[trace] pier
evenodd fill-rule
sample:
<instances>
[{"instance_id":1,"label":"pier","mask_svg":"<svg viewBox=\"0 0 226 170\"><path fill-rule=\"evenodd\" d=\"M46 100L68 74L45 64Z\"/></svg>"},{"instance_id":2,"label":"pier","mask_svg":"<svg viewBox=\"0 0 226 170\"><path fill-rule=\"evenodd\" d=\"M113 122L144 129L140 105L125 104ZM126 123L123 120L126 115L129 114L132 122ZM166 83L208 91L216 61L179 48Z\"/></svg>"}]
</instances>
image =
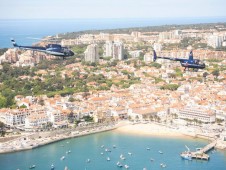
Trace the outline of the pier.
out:
<instances>
[{"instance_id":1,"label":"pier","mask_svg":"<svg viewBox=\"0 0 226 170\"><path fill-rule=\"evenodd\" d=\"M182 153L181 152L181 157L184 157L185 155L191 157L193 159L209 160L209 155L207 153L208 151L214 148L217 142L215 139L214 141L213 141L204 147L197 151L192 152L188 151L186 151Z\"/></svg>"}]
</instances>

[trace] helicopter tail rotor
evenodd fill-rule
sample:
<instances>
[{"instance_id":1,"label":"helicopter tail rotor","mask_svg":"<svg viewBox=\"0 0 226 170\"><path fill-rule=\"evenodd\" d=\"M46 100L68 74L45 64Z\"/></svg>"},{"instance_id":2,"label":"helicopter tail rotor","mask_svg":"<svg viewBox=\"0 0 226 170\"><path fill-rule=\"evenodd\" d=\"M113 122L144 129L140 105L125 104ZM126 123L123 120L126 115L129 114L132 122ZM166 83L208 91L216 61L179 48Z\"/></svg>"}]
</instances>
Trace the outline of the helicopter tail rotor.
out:
<instances>
[{"instance_id":1,"label":"helicopter tail rotor","mask_svg":"<svg viewBox=\"0 0 226 170\"><path fill-rule=\"evenodd\" d=\"M11 38L11 41L14 47L19 47L13 38Z\"/></svg>"},{"instance_id":2,"label":"helicopter tail rotor","mask_svg":"<svg viewBox=\"0 0 226 170\"><path fill-rule=\"evenodd\" d=\"M153 61L155 62L157 58L157 56L155 50L153 50Z\"/></svg>"}]
</instances>

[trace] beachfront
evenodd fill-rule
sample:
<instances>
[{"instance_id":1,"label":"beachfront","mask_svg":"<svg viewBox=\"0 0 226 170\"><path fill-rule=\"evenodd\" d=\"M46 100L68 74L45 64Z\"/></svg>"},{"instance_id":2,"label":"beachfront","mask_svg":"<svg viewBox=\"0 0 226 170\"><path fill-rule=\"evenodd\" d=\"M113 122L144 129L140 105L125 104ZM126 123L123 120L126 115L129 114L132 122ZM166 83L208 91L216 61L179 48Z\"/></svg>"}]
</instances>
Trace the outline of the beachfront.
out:
<instances>
[{"instance_id":1,"label":"beachfront","mask_svg":"<svg viewBox=\"0 0 226 170\"><path fill-rule=\"evenodd\" d=\"M123 121L116 124L112 124L107 126L99 126L95 128L91 128L83 129L79 131L71 130L64 131L57 133L53 133L53 132L33 134L33 133L28 134L9 141L0 143L0 153L5 153L31 149L51 143L70 138L82 136L112 130L118 131L116 132L120 133L131 134L145 136L143 135L149 136L153 136L167 138L184 138L197 137L204 138L208 140L213 140L213 138L205 136L200 136L202 135L196 136L200 133L199 129L192 129L185 127L175 128L152 122L138 123L134 123L127 121ZM224 149L226 146L226 144L218 141L217 145L219 149Z\"/></svg>"}]
</instances>

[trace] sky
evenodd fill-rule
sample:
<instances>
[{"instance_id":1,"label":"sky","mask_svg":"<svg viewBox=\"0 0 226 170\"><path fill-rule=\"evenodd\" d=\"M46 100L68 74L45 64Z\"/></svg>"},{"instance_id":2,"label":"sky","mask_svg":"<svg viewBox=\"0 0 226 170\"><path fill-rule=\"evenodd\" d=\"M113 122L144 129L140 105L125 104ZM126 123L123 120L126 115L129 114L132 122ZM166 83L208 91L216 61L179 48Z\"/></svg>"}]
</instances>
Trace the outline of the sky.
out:
<instances>
[{"instance_id":1,"label":"sky","mask_svg":"<svg viewBox=\"0 0 226 170\"><path fill-rule=\"evenodd\" d=\"M226 17L226 0L0 0L0 19L59 19L94 18L165 18L198 17Z\"/></svg>"}]
</instances>

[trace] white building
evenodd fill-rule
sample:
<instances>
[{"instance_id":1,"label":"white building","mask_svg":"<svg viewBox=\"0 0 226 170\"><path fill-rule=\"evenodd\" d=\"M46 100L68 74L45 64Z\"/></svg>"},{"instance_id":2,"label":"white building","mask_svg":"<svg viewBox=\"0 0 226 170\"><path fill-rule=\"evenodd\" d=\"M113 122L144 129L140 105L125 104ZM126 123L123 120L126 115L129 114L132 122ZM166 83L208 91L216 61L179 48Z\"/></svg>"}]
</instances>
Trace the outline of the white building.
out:
<instances>
[{"instance_id":1,"label":"white building","mask_svg":"<svg viewBox=\"0 0 226 170\"><path fill-rule=\"evenodd\" d=\"M105 56L108 57L110 56L114 58L112 59L123 60L124 58L124 46L122 42L119 42L107 41L105 45Z\"/></svg>"},{"instance_id":2,"label":"white building","mask_svg":"<svg viewBox=\"0 0 226 170\"><path fill-rule=\"evenodd\" d=\"M154 43L153 47L155 51L159 52L160 51L162 50L162 44L160 43Z\"/></svg>"},{"instance_id":3,"label":"white building","mask_svg":"<svg viewBox=\"0 0 226 170\"><path fill-rule=\"evenodd\" d=\"M106 57L110 57L111 56L112 58L113 54L113 41L106 41L105 48L105 55Z\"/></svg>"},{"instance_id":4,"label":"white building","mask_svg":"<svg viewBox=\"0 0 226 170\"><path fill-rule=\"evenodd\" d=\"M28 109L23 109L17 110L19 109L14 109L12 110L8 110L8 112L6 112L5 117L5 124L9 126L11 126L24 125L25 123L25 119L29 114L30 116L30 111L29 113Z\"/></svg>"},{"instance_id":5,"label":"white building","mask_svg":"<svg viewBox=\"0 0 226 170\"><path fill-rule=\"evenodd\" d=\"M25 118L25 128L35 129L36 128L40 128L45 124L47 124L48 120L49 120L47 114L43 113L44 114L34 114L30 115Z\"/></svg>"},{"instance_id":6,"label":"white building","mask_svg":"<svg viewBox=\"0 0 226 170\"><path fill-rule=\"evenodd\" d=\"M186 119L195 120L195 119L205 123L210 123L215 122L216 116L216 114L212 111L204 108L196 107L187 107L185 108L180 110L179 113L179 118Z\"/></svg>"},{"instance_id":7,"label":"white building","mask_svg":"<svg viewBox=\"0 0 226 170\"><path fill-rule=\"evenodd\" d=\"M215 48L221 47L223 43L224 40L226 40L226 35L225 34L217 35L219 34L215 35L217 34L213 35L212 35L208 37L207 44L212 47Z\"/></svg>"},{"instance_id":8,"label":"white building","mask_svg":"<svg viewBox=\"0 0 226 170\"><path fill-rule=\"evenodd\" d=\"M99 62L99 59L98 46L97 44L92 44L88 46L87 47L87 48L85 52L84 51L85 55L85 61L90 62Z\"/></svg>"}]
</instances>

